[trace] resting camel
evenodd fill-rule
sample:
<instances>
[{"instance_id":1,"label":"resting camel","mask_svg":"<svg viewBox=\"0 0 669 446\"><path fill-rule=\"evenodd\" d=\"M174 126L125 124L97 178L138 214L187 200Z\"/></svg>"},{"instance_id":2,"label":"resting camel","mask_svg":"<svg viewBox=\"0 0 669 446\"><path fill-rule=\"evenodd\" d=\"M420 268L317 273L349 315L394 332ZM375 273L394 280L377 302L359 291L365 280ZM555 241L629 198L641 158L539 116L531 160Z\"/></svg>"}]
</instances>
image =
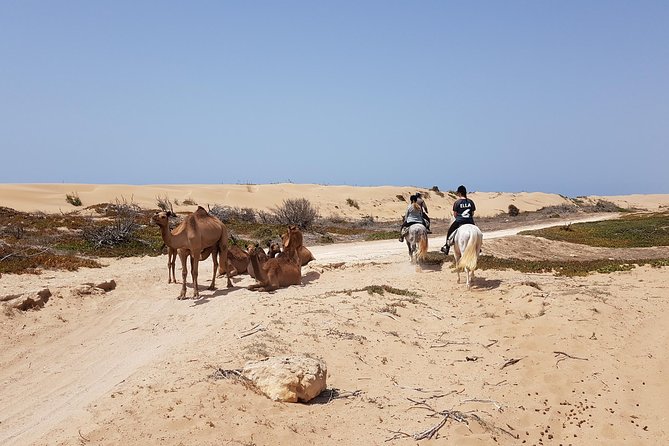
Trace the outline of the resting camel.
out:
<instances>
[{"instance_id":1,"label":"resting camel","mask_svg":"<svg viewBox=\"0 0 669 446\"><path fill-rule=\"evenodd\" d=\"M195 298L199 297L199 292L197 280L199 264L199 260L205 258L211 253L214 265L214 270L211 284L209 289L215 289L215 280L219 264L226 265L227 279L227 286L232 287L229 271L227 267L227 248L228 232L224 224L218 219L209 215L205 209L199 206L197 210L186 217L183 223L173 231L169 231L168 217L175 215L170 211L164 212L157 212L152 216L151 221L159 226L163 240L168 247L177 250L183 250L181 257L183 269L182 274L183 280L182 289L179 299L186 298L186 279L187 275L186 260L187 256L191 255L191 272Z\"/></svg>"},{"instance_id":2,"label":"resting camel","mask_svg":"<svg viewBox=\"0 0 669 446\"><path fill-rule=\"evenodd\" d=\"M265 262L261 264L258 258L258 253L259 247L253 246L249 248L250 259L254 269L257 273L256 279L257 283L248 287L249 290L253 290L272 291L278 288L301 284L301 263L297 248L302 242L302 234L298 228L290 225L286 237L282 237L284 251L282 255L274 258L270 258Z\"/></svg>"},{"instance_id":3,"label":"resting camel","mask_svg":"<svg viewBox=\"0 0 669 446\"><path fill-rule=\"evenodd\" d=\"M231 276L247 273L249 265L249 257L248 253L241 248L235 245L233 245L228 248L227 259L227 263Z\"/></svg>"},{"instance_id":4,"label":"resting camel","mask_svg":"<svg viewBox=\"0 0 669 446\"><path fill-rule=\"evenodd\" d=\"M254 251L260 265L264 264L269 258L263 249L257 244L249 244L247 248L247 252L249 252L249 264L247 270L249 274L252 278L257 279L256 270L250 260L250 252L251 248L254 248Z\"/></svg>"},{"instance_id":5,"label":"resting camel","mask_svg":"<svg viewBox=\"0 0 669 446\"><path fill-rule=\"evenodd\" d=\"M268 254L270 258L273 258L281 254L281 244L277 242L270 242L269 246L269 250Z\"/></svg>"},{"instance_id":6,"label":"resting camel","mask_svg":"<svg viewBox=\"0 0 669 446\"><path fill-rule=\"evenodd\" d=\"M301 266L305 266L311 261L315 259L309 249L305 247L301 240L297 248L298 253L301 262ZM278 243L274 242L270 243L269 252L269 256L273 258L276 257L282 256L281 245ZM285 237L287 237L288 233L284 233L281 237L282 239L282 243L285 243Z\"/></svg>"}]
</instances>

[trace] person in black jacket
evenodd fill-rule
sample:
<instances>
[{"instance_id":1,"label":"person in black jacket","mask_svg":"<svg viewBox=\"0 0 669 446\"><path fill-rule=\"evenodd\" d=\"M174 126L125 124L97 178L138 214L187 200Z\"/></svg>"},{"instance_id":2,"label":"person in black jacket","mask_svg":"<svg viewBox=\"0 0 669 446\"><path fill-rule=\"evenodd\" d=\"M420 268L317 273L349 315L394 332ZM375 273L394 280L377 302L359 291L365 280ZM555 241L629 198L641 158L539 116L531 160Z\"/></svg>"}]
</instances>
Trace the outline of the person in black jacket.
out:
<instances>
[{"instance_id":1,"label":"person in black jacket","mask_svg":"<svg viewBox=\"0 0 669 446\"><path fill-rule=\"evenodd\" d=\"M450 247L449 240L450 236L454 233L457 228L464 224L475 224L473 218L476 207L473 201L467 198L467 191L465 185L461 185L457 188L456 195L458 197L453 206L453 213L455 220L449 228L445 245L441 249L441 251L448 255Z\"/></svg>"}]
</instances>

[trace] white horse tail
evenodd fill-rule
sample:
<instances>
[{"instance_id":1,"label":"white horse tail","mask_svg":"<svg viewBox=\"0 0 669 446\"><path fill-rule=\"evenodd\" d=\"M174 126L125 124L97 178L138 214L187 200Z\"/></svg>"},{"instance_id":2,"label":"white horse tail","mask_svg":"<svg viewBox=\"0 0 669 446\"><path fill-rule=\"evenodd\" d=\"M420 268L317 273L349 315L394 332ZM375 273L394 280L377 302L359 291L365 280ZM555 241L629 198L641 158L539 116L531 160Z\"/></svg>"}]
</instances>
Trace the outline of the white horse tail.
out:
<instances>
[{"instance_id":1,"label":"white horse tail","mask_svg":"<svg viewBox=\"0 0 669 446\"><path fill-rule=\"evenodd\" d=\"M458 268L463 269L468 269L469 271L473 271L477 269L478 255L479 251L481 247L481 238L478 231L474 232L472 231L468 240L464 251L458 263Z\"/></svg>"},{"instance_id":2,"label":"white horse tail","mask_svg":"<svg viewBox=\"0 0 669 446\"><path fill-rule=\"evenodd\" d=\"M424 258L428 250L428 241L426 232L421 232L419 241L418 246L417 260L421 262Z\"/></svg>"}]
</instances>

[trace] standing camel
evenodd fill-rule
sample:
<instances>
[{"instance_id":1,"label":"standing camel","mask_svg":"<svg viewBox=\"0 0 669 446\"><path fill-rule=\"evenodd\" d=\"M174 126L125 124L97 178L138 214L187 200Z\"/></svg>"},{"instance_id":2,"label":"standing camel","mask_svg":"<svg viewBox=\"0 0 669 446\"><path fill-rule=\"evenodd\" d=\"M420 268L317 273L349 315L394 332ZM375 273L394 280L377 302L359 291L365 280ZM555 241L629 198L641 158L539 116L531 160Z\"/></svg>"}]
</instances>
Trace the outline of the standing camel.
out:
<instances>
[{"instance_id":1,"label":"standing camel","mask_svg":"<svg viewBox=\"0 0 669 446\"><path fill-rule=\"evenodd\" d=\"M180 255L183 269L182 273L183 279L182 289L179 299L186 298L186 278L187 274L186 261L187 254L191 256L191 272L195 298L199 298L199 292L197 280L198 274L199 260L211 253L213 258L214 268L210 290L215 289L215 281L219 264L224 265L227 275L227 286L232 287L229 271L227 267L227 248L228 232L224 224L218 219L208 214L200 205L197 210L186 217L183 223L173 231L169 231L168 218L174 214L170 212L157 212L152 216L151 221L159 226L163 240L169 248L188 251Z\"/></svg>"}]
</instances>

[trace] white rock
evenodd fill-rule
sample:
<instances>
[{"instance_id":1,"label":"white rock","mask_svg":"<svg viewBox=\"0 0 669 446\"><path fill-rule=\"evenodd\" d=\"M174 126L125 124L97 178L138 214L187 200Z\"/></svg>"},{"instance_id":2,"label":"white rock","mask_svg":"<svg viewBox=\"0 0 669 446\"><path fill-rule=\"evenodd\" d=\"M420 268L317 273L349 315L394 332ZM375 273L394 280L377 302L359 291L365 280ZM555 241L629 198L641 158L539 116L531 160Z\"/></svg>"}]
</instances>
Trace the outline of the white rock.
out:
<instances>
[{"instance_id":1,"label":"white rock","mask_svg":"<svg viewBox=\"0 0 669 446\"><path fill-rule=\"evenodd\" d=\"M247 363L242 370L242 375L248 379L262 392L272 400L286 402L307 402L321 393L326 387L327 366L323 361L305 356L281 356Z\"/></svg>"}]
</instances>

